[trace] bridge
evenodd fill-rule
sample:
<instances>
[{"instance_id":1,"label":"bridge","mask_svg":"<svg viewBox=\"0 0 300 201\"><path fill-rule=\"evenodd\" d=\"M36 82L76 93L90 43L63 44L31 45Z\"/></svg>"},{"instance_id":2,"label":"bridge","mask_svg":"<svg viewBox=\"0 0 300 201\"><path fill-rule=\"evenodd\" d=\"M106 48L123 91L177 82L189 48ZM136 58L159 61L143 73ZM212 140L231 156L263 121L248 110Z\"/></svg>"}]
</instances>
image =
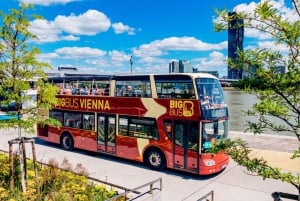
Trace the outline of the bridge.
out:
<instances>
[{"instance_id":1,"label":"bridge","mask_svg":"<svg viewBox=\"0 0 300 201\"><path fill-rule=\"evenodd\" d=\"M233 79L223 78L219 78L220 84L221 82L222 87L230 87L233 82L236 82L240 80L238 79Z\"/></svg>"}]
</instances>

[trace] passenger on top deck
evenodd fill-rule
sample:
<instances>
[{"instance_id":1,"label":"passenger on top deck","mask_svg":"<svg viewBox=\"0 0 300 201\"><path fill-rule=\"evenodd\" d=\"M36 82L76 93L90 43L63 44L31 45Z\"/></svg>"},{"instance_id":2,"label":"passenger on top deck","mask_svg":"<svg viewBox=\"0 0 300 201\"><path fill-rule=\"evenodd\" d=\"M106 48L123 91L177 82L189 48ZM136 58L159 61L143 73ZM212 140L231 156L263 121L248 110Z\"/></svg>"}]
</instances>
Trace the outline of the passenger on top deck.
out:
<instances>
[{"instance_id":1,"label":"passenger on top deck","mask_svg":"<svg viewBox=\"0 0 300 201\"><path fill-rule=\"evenodd\" d=\"M70 85L68 84L67 84L65 89L64 87L63 94L67 95L71 95L72 94L72 90Z\"/></svg>"}]
</instances>

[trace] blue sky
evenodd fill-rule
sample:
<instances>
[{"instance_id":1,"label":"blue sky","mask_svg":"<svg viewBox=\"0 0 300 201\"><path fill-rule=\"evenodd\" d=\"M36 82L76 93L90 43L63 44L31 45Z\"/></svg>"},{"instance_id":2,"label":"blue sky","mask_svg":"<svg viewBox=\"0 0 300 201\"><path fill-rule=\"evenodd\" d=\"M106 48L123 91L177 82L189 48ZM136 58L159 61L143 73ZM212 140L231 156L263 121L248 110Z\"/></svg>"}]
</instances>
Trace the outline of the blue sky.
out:
<instances>
[{"instance_id":1,"label":"blue sky","mask_svg":"<svg viewBox=\"0 0 300 201\"><path fill-rule=\"evenodd\" d=\"M212 0L206 1L198 0L80 0L23 0L24 3L34 3L33 13L43 16L45 20L36 20L31 22L31 32L38 36L39 40L33 45L38 47L42 53L38 59L48 62L56 72L58 66L68 66L77 67L81 72L109 74L122 73L130 73L130 55L134 56L133 73L168 73L168 65L171 61L186 60L199 70L217 70L221 77L227 75L227 32L221 32L217 33L213 31L213 21L216 17L213 9L242 10L250 12L259 1L242 0ZM245 30L245 48L256 47L273 47L268 36L253 30ZM20 0L6 0L1 3L1 10L8 13L10 8L18 8ZM287 15L292 15L284 0L273 0L272 3Z\"/></svg>"}]
</instances>

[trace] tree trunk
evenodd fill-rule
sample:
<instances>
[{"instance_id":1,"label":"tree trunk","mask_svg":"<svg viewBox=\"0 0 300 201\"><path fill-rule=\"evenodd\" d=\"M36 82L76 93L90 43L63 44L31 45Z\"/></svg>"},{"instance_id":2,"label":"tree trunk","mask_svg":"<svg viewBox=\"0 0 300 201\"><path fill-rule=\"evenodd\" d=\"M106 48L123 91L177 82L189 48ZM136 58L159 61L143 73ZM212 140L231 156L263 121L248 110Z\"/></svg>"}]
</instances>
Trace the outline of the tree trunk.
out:
<instances>
[{"instance_id":1,"label":"tree trunk","mask_svg":"<svg viewBox=\"0 0 300 201\"><path fill-rule=\"evenodd\" d=\"M9 153L10 169L10 190L13 191L14 187L14 158L13 149L11 141L9 141Z\"/></svg>"},{"instance_id":2,"label":"tree trunk","mask_svg":"<svg viewBox=\"0 0 300 201\"><path fill-rule=\"evenodd\" d=\"M38 189L36 189L38 194L40 194L39 178L38 177L38 169L36 160L36 156L35 145L34 140L31 140L32 150L33 160L35 175L36 188Z\"/></svg>"},{"instance_id":3,"label":"tree trunk","mask_svg":"<svg viewBox=\"0 0 300 201\"><path fill-rule=\"evenodd\" d=\"M25 164L24 161L25 159L26 161L26 157L24 157L24 153L25 155L23 148L24 148L24 144L23 144L21 139L19 138L20 139L19 146L19 155L20 167L21 179L21 183L22 191L25 192L26 192L26 181L25 183L26 178L25 169L24 171L26 162L25 160Z\"/></svg>"}]
</instances>

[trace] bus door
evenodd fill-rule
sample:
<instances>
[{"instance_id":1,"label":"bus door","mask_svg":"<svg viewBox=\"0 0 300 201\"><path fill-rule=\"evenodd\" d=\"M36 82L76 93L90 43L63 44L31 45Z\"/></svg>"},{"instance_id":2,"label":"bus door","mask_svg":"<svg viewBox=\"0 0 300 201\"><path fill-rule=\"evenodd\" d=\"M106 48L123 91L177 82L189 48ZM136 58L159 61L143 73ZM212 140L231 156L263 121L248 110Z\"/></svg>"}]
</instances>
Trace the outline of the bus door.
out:
<instances>
[{"instance_id":1,"label":"bus door","mask_svg":"<svg viewBox=\"0 0 300 201\"><path fill-rule=\"evenodd\" d=\"M98 151L112 154L115 154L116 148L115 149L116 143L115 144L116 136L116 119L115 115L112 115L98 114L97 127L98 131L97 132L97 137Z\"/></svg>"},{"instance_id":2,"label":"bus door","mask_svg":"<svg viewBox=\"0 0 300 201\"><path fill-rule=\"evenodd\" d=\"M188 171L194 172L198 172L199 166L199 124L198 122L184 121L174 121L173 130L173 154L174 168L187 170Z\"/></svg>"}]
</instances>

